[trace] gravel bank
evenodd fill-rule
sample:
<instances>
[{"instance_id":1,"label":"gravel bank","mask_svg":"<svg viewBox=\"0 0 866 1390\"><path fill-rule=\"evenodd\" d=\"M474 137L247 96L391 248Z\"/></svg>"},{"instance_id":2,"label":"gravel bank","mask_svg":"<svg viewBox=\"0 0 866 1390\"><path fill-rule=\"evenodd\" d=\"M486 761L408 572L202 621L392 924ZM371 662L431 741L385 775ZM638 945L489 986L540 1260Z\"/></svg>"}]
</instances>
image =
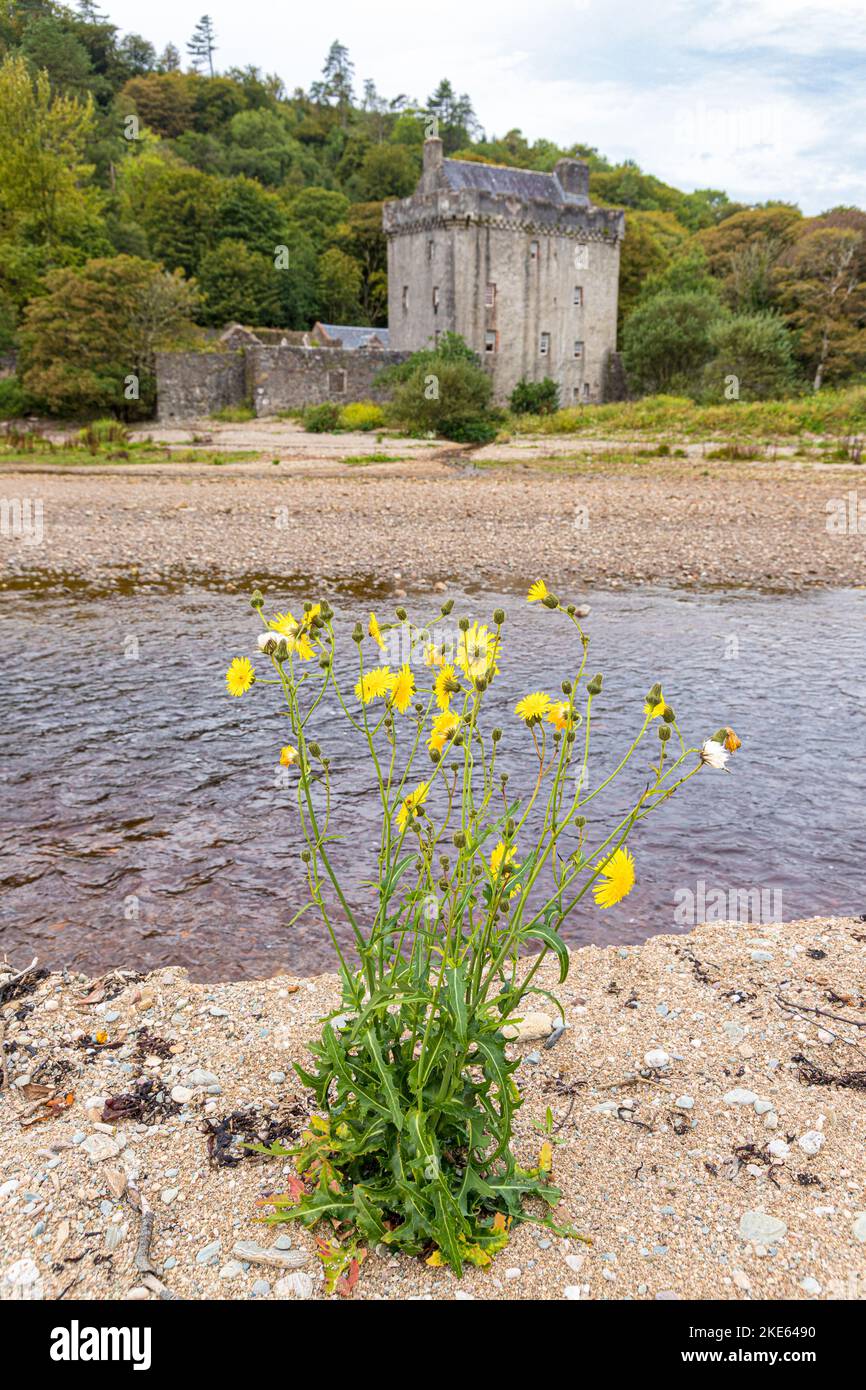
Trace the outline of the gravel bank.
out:
<instances>
[{"instance_id":1,"label":"gravel bank","mask_svg":"<svg viewBox=\"0 0 866 1390\"><path fill-rule=\"evenodd\" d=\"M866 923L851 919L814 919L786 924L701 926L687 937L656 936L640 947L578 950L564 987L546 967L543 983L557 991L566 1009L567 1032L548 1050L540 1038L513 1044L524 1059L517 1075L527 1100L518 1117L517 1150L525 1163L536 1160L545 1110L551 1106L558 1131L553 1168L564 1195L558 1213L593 1242L563 1241L525 1224L488 1271L469 1270L464 1279L381 1249L368 1253L355 1298L624 1299L833 1299L866 1297ZM261 1130L271 1121L291 1134L308 1112L290 1064L303 1060L319 1016L339 1002L334 976L197 986L177 968L142 977L119 973L95 983L80 976L49 975L2 1007L10 1084L0 1096L0 1272L6 1296L29 1280L49 1298L157 1298L162 1287L182 1298L267 1299L325 1296L313 1238L302 1230L257 1225L258 1202L287 1181L278 1163L247 1157L223 1167L208 1156L208 1128L240 1110ZM150 1094L169 1098L141 1117L101 1119L106 1097L132 1093L141 1077L152 1083ZM155 1214L146 1272L136 1265L142 1222L135 1192Z\"/></svg>"},{"instance_id":2,"label":"gravel bank","mask_svg":"<svg viewBox=\"0 0 866 1390\"><path fill-rule=\"evenodd\" d=\"M327 458L216 467L183 464L95 471L5 471L0 479L2 496L42 500L44 540L0 536L0 583L62 586L189 582L221 585L289 581L301 576L361 586L373 598L442 583L480 584L506 590L542 573L550 584L569 587L667 582L679 585L741 585L782 590L863 583L866 536L827 532L827 505L857 489L857 469L804 468L793 465L642 461L639 465L593 463L580 472L539 471L522 463L473 471L458 450L449 462L417 450L411 459L357 468Z\"/></svg>"}]
</instances>

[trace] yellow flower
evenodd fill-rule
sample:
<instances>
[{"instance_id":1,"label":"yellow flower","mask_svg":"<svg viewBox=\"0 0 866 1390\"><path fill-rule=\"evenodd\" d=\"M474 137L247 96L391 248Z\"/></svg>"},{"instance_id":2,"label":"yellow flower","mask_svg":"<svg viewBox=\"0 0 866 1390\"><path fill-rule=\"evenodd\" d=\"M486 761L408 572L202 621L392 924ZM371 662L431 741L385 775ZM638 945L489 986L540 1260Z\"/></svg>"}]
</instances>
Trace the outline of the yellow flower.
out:
<instances>
[{"instance_id":1,"label":"yellow flower","mask_svg":"<svg viewBox=\"0 0 866 1390\"><path fill-rule=\"evenodd\" d=\"M505 864L505 869L507 869L516 854L516 847L512 846L507 848L504 841L500 840L491 853L490 860L490 866L494 875L498 874L504 858Z\"/></svg>"},{"instance_id":2,"label":"yellow flower","mask_svg":"<svg viewBox=\"0 0 866 1390\"><path fill-rule=\"evenodd\" d=\"M368 628L368 634L377 644L382 651L386 651L386 645L382 638L381 631L375 616L371 611Z\"/></svg>"},{"instance_id":3,"label":"yellow flower","mask_svg":"<svg viewBox=\"0 0 866 1390\"><path fill-rule=\"evenodd\" d=\"M282 748L280 752L280 764L283 766L292 766L297 762L299 755L297 749L291 745L287 745Z\"/></svg>"},{"instance_id":4,"label":"yellow flower","mask_svg":"<svg viewBox=\"0 0 866 1390\"><path fill-rule=\"evenodd\" d=\"M596 865L602 877L595 883L593 890L596 903L603 908L611 907L622 900L633 888L635 880L635 870L633 857L626 847L619 847L607 862L603 861Z\"/></svg>"},{"instance_id":5,"label":"yellow flower","mask_svg":"<svg viewBox=\"0 0 866 1390\"><path fill-rule=\"evenodd\" d=\"M392 694L392 702L395 708L401 713L405 713L408 707L415 689L414 675L408 665L404 665L394 679Z\"/></svg>"},{"instance_id":6,"label":"yellow flower","mask_svg":"<svg viewBox=\"0 0 866 1390\"><path fill-rule=\"evenodd\" d=\"M277 614L275 618L268 623L269 628L278 633L285 639L289 652L297 654L302 660L311 660L315 654L310 638L305 629L309 621L318 609L318 604L306 614L300 624L288 610L285 614Z\"/></svg>"},{"instance_id":7,"label":"yellow flower","mask_svg":"<svg viewBox=\"0 0 866 1390\"><path fill-rule=\"evenodd\" d=\"M515 706L515 714L522 719L529 725L540 721L549 709L551 705L550 697L545 692L536 692L525 697Z\"/></svg>"},{"instance_id":8,"label":"yellow flower","mask_svg":"<svg viewBox=\"0 0 866 1390\"><path fill-rule=\"evenodd\" d=\"M547 596L549 592L545 583L542 579L533 583L530 588L527 595L527 601L531 603L541 601Z\"/></svg>"},{"instance_id":9,"label":"yellow flower","mask_svg":"<svg viewBox=\"0 0 866 1390\"><path fill-rule=\"evenodd\" d=\"M727 737L723 746L731 753L733 753L742 746L741 740L730 727L726 726L726 731Z\"/></svg>"},{"instance_id":10,"label":"yellow flower","mask_svg":"<svg viewBox=\"0 0 866 1390\"><path fill-rule=\"evenodd\" d=\"M446 710L434 719L431 728L431 732L428 742L428 748L441 753L446 743L450 741L451 737L460 724L460 718L456 713Z\"/></svg>"},{"instance_id":11,"label":"yellow flower","mask_svg":"<svg viewBox=\"0 0 866 1390\"><path fill-rule=\"evenodd\" d=\"M665 708L666 704L665 700L663 699L653 705L646 701L644 708L646 716L651 719L660 716Z\"/></svg>"},{"instance_id":12,"label":"yellow flower","mask_svg":"<svg viewBox=\"0 0 866 1390\"><path fill-rule=\"evenodd\" d=\"M420 812L420 808L426 800L430 785L422 783L402 801L396 817L398 828L402 831L410 818L414 819Z\"/></svg>"},{"instance_id":13,"label":"yellow flower","mask_svg":"<svg viewBox=\"0 0 866 1390\"><path fill-rule=\"evenodd\" d=\"M495 674L498 669L496 662L499 652L499 642L495 633L490 632L487 627L476 622L467 631L462 633L456 658L457 664L467 677L474 680Z\"/></svg>"},{"instance_id":14,"label":"yellow flower","mask_svg":"<svg viewBox=\"0 0 866 1390\"><path fill-rule=\"evenodd\" d=\"M367 672L360 681L356 684L355 691L356 698L366 704L370 703L373 699L380 698L390 693L393 688L396 678L388 667L379 667Z\"/></svg>"},{"instance_id":15,"label":"yellow flower","mask_svg":"<svg viewBox=\"0 0 866 1390\"><path fill-rule=\"evenodd\" d=\"M568 701L563 701L552 704L547 712L546 719L558 730L564 730L569 727L571 720L570 708Z\"/></svg>"},{"instance_id":16,"label":"yellow flower","mask_svg":"<svg viewBox=\"0 0 866 1390\"><path fill-rule=\"evenodd\" d=\"M236 697L242 696L253 684L255 677L254 669L248 658L243 657L233 659L226 673L226 684L229 694Z\"/></svg>"},{"instance_id":17,"label":"yellow flower","mask_svg":"<svg viewBox=\"0 0 866 1390\"><path fill-rule=\"evenodd\" d=\"M449 710L451 694L460 688L455 676L455 670L452 665L442 666L436 677L434 684L434 690L439 709L445 711Z\"/></svg>"},{"instance_id":18,"label":"yellow flower","mask_svg":"<svg viewBox=\"0 0 866 1390\"><path fill-rule=\"evenodd\" d=\"M428 643L424 651L424 664L430 667L435 666L442 667L445 663L445 659L443 651L432 643Z\"/></svg>"}]
</instances>

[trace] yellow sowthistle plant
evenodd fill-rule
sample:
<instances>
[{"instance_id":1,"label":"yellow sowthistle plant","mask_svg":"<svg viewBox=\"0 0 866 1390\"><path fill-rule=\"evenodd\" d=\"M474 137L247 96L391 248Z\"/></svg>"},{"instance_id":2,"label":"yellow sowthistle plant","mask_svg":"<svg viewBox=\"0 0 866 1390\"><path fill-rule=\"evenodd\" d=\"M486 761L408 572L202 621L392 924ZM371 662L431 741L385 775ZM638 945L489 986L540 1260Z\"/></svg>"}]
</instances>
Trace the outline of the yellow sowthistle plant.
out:
<instances>
[{"instance_id":1,"label":"yellow sowthistle plant","mask_svg":"<svg viewBox=\"0 0 866 1390\"><path fill-rule=\"evenodd\" d=\"M538 690L521 696L514 709L513 727L525 740L534 775L524 795L515 795L497 764L504 732L483 721L485 698L504 666L503 611L494 612L490 627L461 617L447 642L439 642L398 607L396 623L382 628L374 615L354 628L357 680L338 674L333 612L328 603L305 603L302 615L264 616L261 593L250 600L265 624L257 645L270 664L270 676L258 676L248 658L235 658L225 678L232 696L263 684L276 686L285 703L294 739L281 749L280 763L294 770L310 899L330 935L342 978L342 1009L324 1019L311 1070L296 1068L320 1111L293 1151L300 1177L293 1192L275 1200L276 1220L320 1221L460 1271L465 1263L485 1264L506 1244L513 1221L537 1220L560 1199L550 1172L549 1145L535 1168L519 1167L511 1150L513 1117L521 1101L503 1031L532 992L552 997L538 982L539 965L553 951L563 982L570 962L559 928L590 890L601 909L617 903L631 890L636 874L627 836L703 767L722 769L739 742L731 730L722 728L699 748L687 746L658 684L648 692L636 736L607 777L591 790L586 785L594 704L602 692L602 675L585 676L589 641L576 616L538 581L527 598L573 626L575 663L556 696ZM340 787L319 740L338 710L366 749L381 806L375 907L359 919L332 863L333 813ZM613 828L593 832L592 803L656 733L645 789ZM345 954L337 928L340 916L349 924L357 964ZM400 643L401 661L389 665L387 638ZM531 963L520 960L530 942L541 948ZM436 620L448 619L454 605L447 601ZM527 1198L541 1199L530 1216Z\"/></svg>"}]
</instances>

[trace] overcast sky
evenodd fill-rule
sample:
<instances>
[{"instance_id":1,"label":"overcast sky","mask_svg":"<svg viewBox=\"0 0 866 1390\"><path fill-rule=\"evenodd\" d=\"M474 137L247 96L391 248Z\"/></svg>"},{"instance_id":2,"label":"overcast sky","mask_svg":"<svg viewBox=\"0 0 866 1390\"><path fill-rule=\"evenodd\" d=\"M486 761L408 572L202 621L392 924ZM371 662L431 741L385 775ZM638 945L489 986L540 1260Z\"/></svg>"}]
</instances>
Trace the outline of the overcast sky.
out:
<instances>
[{"instance_id":1,"label":"overcast sky","mask_svg":"<svg viewBox=\"0 0 866 1390\"><path fill-rule=\"evenodd\" d=\"M218 33L218 67L254 65L280 74L288 90L311 85L334 38L349 46L358 85L369 76L386 97L404 92L422 101L444 75L470 96L486 133L500 135L518 126L530 140L544 135L564 145L578 141L593 145L614 161L626 158L684 190L714 186L743 201L791 200L811 214L838 203L866 203L866 0L549 0L369 0L331 0L321 5L276 5L271 0L102 0L102 7L121 28L142 33L159 47L174 41L186 61L185 43L207 3Z\"/></svg>"}]
</instances>

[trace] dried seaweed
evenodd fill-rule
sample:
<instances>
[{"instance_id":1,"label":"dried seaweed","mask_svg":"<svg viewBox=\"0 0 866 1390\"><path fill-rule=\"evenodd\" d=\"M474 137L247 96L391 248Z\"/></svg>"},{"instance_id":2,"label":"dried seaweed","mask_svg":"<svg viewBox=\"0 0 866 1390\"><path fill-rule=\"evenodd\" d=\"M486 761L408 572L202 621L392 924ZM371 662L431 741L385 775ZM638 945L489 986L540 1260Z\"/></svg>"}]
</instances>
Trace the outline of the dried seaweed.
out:
<instances>
[{"instance_id":1,"label":"dried seaweed","mask_svg":"<svg viewBox=\"0 0 866 1390\"><path fill-rule=\"evenodd\" d=\"M107 1123L114 1123L124 1119L132 1119L145 1124L153 1124L178 1113L181 1108L180 1104L172 1100L165 1090L150 1078L134 1082L134 1091L110 1097L106 1100L102 1114L102 1122Z\"/></svg>"},{"instance_id":2,"label":"dried seaweed","mask_svg":"<svg viewBox=\"0 0 866 1390\"><path fill-rule=\"evenodd\" d=\"M0 985L0 1004L4 1004L33 992L38 984L50 975L49 969L41 968L24 971L10 981Z\"/></svg>"},{"instance_id":3,"label":"dried seaweed","mask_svg":"<svg viewBox=\"0 0 866 1390\"><path fill-rule=\"evenodd\" d=\"M207 1150L209 1160L214 1167L234 1167L245 1158L256 1157L244 1149L243 1145L256 1143L266 1146L287 1140L294 1143L309 1118L309 1110L301 1101L295 1100L283 1105L277 1113L267 1118L255 1109L237 1110L218 1120L205 1118L203 1130L207 1135Z\"/></svg>"},{"instance_id":4,"label":"dried seaweed","mask_svg":"<svg viewBox=\"0 0 866 1390\"><path fill-rule=\"evenodd\" d=\"M802 1054L796 1054L790 1059L798 1065L798 1078L801 1084L812 1086L833 1086L843 1089L850 1089L866 1092L866 1070L850 1070L831 1074Z\"/></svg>"},{"instance_id":5,"label":"dried seaweed","mask_svg":"<svg viewBox=\"0 0 866 1390\"><path fill-rule=\"evenodd\" d=\"M150 1032L147 1028L142 1028L137 1032L136 1051L141 1057L154 1056L164 1059L172 1057L172 1044L167 1040Z\"/></svg>"}]
</instances>

